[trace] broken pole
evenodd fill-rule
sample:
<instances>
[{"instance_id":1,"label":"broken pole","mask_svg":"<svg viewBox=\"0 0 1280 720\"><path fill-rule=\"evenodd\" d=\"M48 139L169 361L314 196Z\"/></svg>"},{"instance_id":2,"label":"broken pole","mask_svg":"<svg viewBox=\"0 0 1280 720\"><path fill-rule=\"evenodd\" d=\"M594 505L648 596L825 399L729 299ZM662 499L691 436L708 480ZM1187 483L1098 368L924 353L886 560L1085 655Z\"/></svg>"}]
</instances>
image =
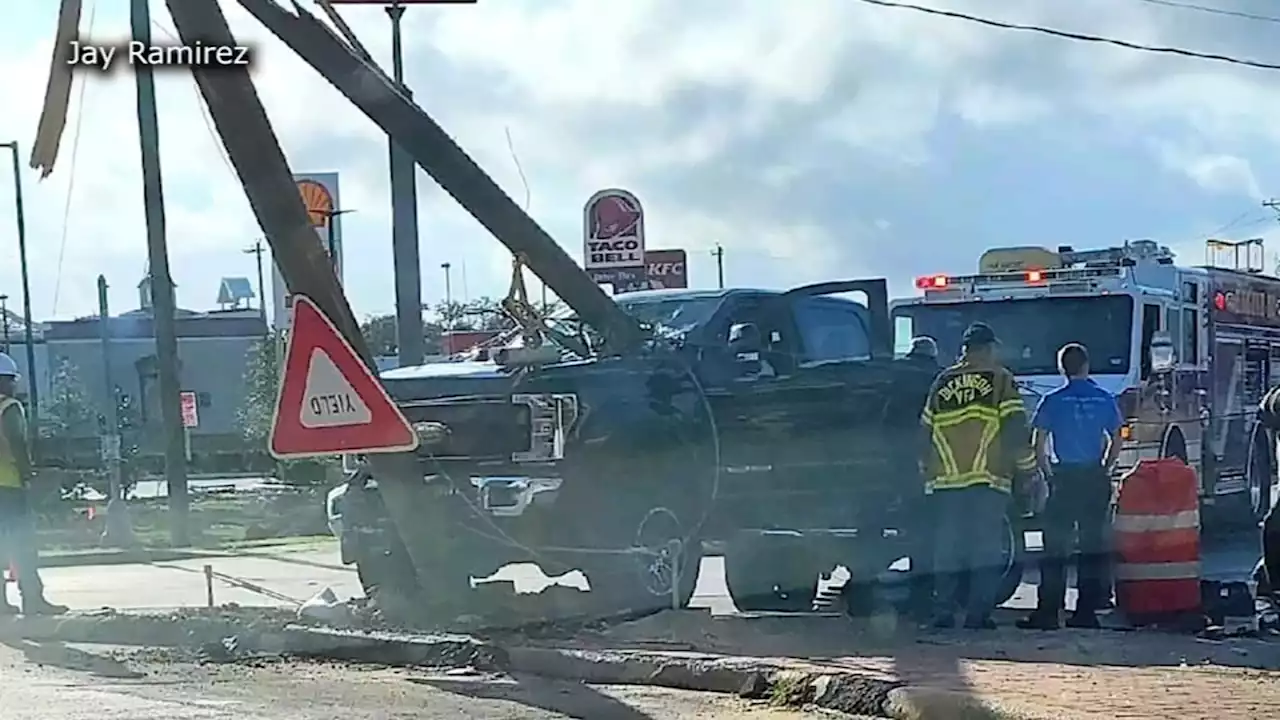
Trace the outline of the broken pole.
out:
<instances>
[{"instance_id":1,"label":"broken pole","mask_svg":"<svg viewBox=\"0 0 1280 720\"><path fill-rule=\"evenodd\" d=\"M289 167L247 69L236 67L211 69L194 68L193 73L219 135L291 293L307 295L325 313L370 368L377 370L357 321L330 266L327 254L316 239ZM369 462L388 510L420 578L427 580L437 577L441 564L462 559L452 557L451 547L437 530L453 520L443 514L447 504L435 502L434 490L424 483L422 469L416 456L410 453L369 455ZM236 43L217 0L165 0L182 43L232 46Z\"/></svg>"},{"instance_id":2,"label":"broken pole","mask_svg":"<svg viewBox=\"0 0 1280 720\"><path fill-rule=\"evenodd\" d=\"M137 113L140 141L152 316L160 390L160 400L171 541L174 546L183 547L191 544L188 529L189 501L187 483L187 462L180 404L174 287L168 262L154 73L149 64L134 64ZM131 26L133 40L147 46L151 44L151 20L147 0L131 0Z\"/></svg>"},{"instance_id":3,"label":"broken pole","mask_svg":"<svg viewBox=\"0 0 1280 720\"><path fill-rule=\"evenodd\" d=\"M354 54L330 29L295 3L292 12L269 0L237 0L249 12L343 94L391 137L397 139L426 173L515 255L521 258L568 305L600 332L605 341L600 353L607 354L640 346L648 336L635 319L625 313L584 273L576 261L475 163L432 117L407 98L382 72Z\"/></svg>"}]
</instances>

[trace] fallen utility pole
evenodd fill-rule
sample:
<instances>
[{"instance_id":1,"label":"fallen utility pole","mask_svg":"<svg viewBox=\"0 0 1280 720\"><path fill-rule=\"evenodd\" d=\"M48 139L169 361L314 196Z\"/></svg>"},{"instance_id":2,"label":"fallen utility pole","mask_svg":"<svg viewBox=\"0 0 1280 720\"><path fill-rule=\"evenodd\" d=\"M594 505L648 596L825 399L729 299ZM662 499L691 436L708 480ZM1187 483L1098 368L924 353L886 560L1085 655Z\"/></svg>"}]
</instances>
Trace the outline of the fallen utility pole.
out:
<instances>
[{"instance_id":1,"label":"fallen utility pole","mask_svg":"<svg viewBox=\"0 0 1280 720\"><path fill-rule=\"evenodd\" d=\"M191 544L188 526L189 503L187 483L187 456L184 430L181 417L174 287L168 261L154 75L150 65L144 63L133 66L137 91L137 114L140 138L151 300L159 385L171 541L174 546L181 547ZM147 0L131 0L131 26L133 40L147 46L151 45L150 14Z\"/></svg>"},{"instance_id":2,"label":"fallen utility pole","mask_svg":"<svg viewBox=\"0 0 1280 720\"><path fill-rule=\"evenodd\" d=\"M383 73L353 53L328 27L295 4L293 13L269 0L238 0L240 4L343 94L414 158L418 165L479 222L533 270L567 304L577 310L582 319L599 330L605 341L603 352L621 351L638 346L646 337L637 321L622 311L578 266L571 256L490 178L429 115L407 98Z\"/></svg>"},{"instance_id":3,"label":"fallen utility pole","mask_svg":"<svg viewBox=\"0 0 1280 720\"><path fill-rule=\"evenodd\" d=\"M308 296L324 312L371 369L376 367L351 309L331 268L329 256L316 239L289 167L251 79L245 68L196 69L192 70L216 128L290 292ZM451 519L434 516L445 504L432 502L431 491L422 480L422 471L413 453L371 455L369 460L388 511L421 578L430 579L451 556L450 548L432 531ZM165 0L182 42L217 46L230 46L236 43L217 0Z\"/></svg>"}]
</instances>

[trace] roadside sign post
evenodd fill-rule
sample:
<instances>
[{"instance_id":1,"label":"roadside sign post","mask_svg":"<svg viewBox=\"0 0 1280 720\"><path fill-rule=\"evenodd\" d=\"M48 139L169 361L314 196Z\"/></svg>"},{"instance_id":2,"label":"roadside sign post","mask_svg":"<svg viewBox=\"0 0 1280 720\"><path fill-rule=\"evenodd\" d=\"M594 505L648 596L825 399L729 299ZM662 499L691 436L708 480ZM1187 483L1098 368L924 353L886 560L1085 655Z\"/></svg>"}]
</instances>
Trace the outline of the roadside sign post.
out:
<instances>
[{"instance_id":1,"label":"roadside sign post","mask_svg":"<svg viewBox=\"0 0 1280 720\"><path fill-rule=\"evenodd\" d=\"M331 456L341 454L410 452L417 449L419 440L411 425L370 370L332 322L308 296L295 294L293 302L293 322L287 341L282 375L270 433L269 450L276 459Z\"/></svg>"},{"instance_id":2,"label":"roadside sign post","mask_svg":"<svg viewBox=\"0 0 1280 720\"><path fill-rule=\"evenodd\" d=\"M183 428L185 454L188 462L192 461L192 430L199 426L198 399L197 393L190 391L184 391L180 393L181 413Z\"/></svg>"}]
</instances>

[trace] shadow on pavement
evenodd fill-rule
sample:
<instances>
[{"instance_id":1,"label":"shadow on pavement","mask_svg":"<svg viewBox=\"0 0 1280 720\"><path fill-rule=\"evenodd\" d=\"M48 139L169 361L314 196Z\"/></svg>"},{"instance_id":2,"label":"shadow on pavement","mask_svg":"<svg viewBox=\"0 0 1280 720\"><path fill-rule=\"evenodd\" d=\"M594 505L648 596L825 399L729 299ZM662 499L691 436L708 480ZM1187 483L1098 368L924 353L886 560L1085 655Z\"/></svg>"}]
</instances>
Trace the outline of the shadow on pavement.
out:
<instances>
[{"instance_id":1,"label":"shadow on pavement","mask_svg":"<svg viewBox=\"0 0 1280 720\"><path fill-rule=\"evenodd\" d=\"M23 653L25 659L34 664L88 673L100 677L114 679L141 679L145 674L132 669L122 662L108 656L77 649L58 642L36 642L13 638L0 638L0 643Z\"/></svg>"},{"instance_id":2,"label":"shadow on pavement","mask_svg":"<svg viewBox=\"0 0 1280 720\"><path fill-rule=\"evenodd\" d=\"M499 683L425 678L409 678L409 682L470 698L507 701L552 712L581 720L651 720L651 716L581 683L553 681L534 677L517 677L514 682Z\"/></svg>"}]
</instances>

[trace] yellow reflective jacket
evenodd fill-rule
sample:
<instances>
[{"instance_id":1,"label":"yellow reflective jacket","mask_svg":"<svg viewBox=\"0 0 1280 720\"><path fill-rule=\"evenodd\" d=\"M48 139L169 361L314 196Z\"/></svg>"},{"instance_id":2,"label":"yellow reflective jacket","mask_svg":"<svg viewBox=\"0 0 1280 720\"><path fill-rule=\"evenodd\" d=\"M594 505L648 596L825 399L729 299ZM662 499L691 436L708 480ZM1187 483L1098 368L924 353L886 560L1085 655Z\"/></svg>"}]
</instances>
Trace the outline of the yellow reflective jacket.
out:
<instances>
[{"instance_id":1,"label":"yellow reflective jacket","mask_svg":"<svg viewBox=\"0 0 1280 720\"><path fill-rule=\"evenodd\" d=\"M944 370L934 382L921 418L922 430L927 439L923 457L927 490L957 489L984 485L1010 493L1015 475L1035 471L1036 464L1025 408L1012 375L1006 368L996 365L978 365L967 358Z\"/></svg>"},{"instance_id":2,"label":"yellow reflective jacket","mask_svg":"<svg viewBox=\"0 0 1280 720\"><path fill-rule=\"evenodd\" d=\"M15 450L11 445L5 431L0 427L0 488L19 488L23 486L21 471L18 465ZM21 413L23 411L20 401L0 394L0 420L3 420L3 415L12 408Z\"/></svg>"}]
</instances>

